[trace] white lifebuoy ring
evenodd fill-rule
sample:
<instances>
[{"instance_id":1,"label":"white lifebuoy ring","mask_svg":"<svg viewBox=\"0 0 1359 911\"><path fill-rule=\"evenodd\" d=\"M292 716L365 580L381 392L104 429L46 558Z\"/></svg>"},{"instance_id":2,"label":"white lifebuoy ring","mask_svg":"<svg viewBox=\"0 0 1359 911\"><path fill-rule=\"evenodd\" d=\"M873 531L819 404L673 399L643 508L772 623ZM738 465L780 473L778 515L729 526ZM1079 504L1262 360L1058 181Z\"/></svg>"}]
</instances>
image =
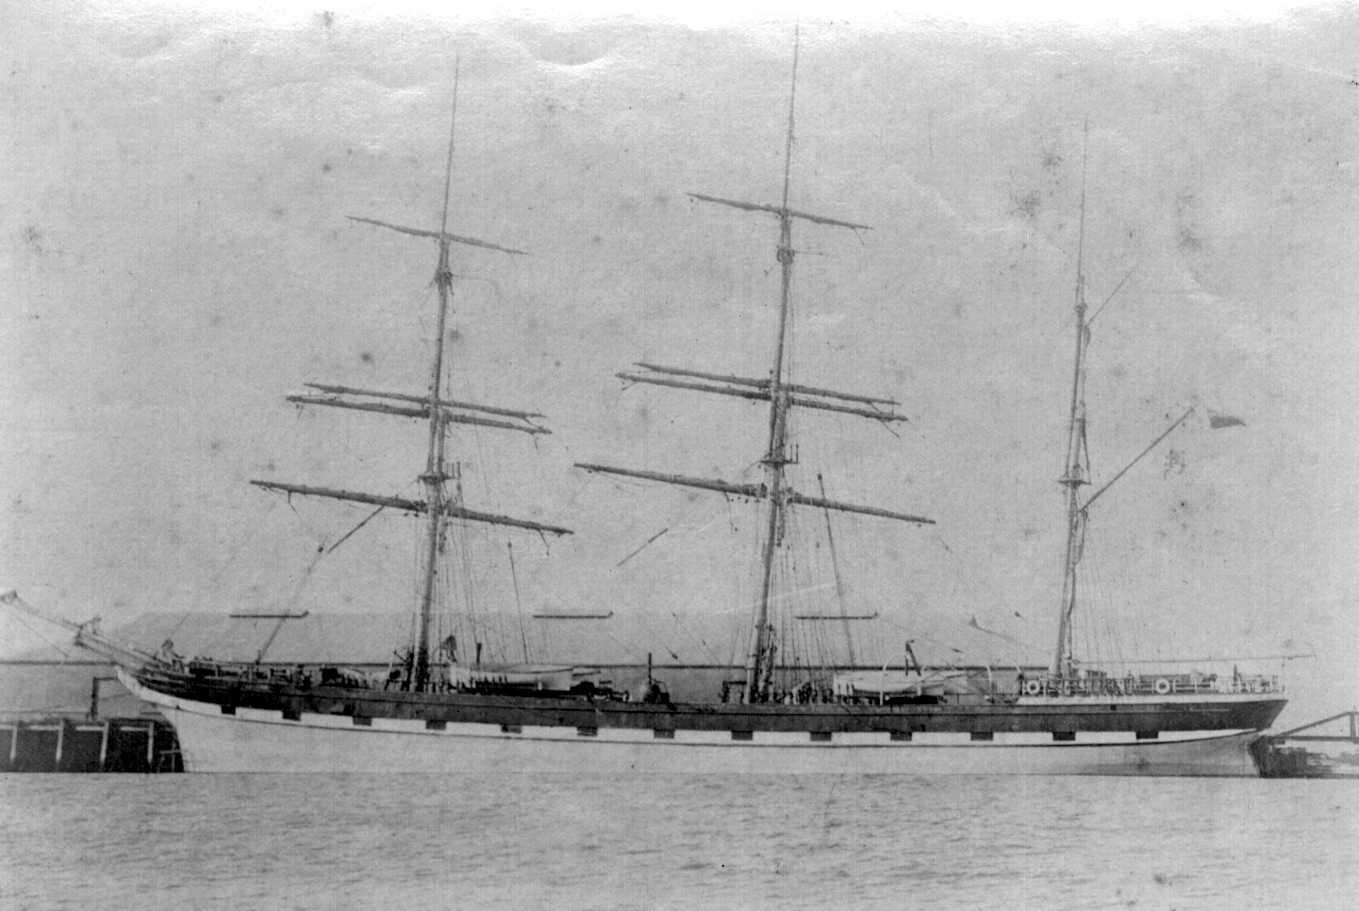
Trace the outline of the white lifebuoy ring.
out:
<instances>
[{"instance_id":1,"label":"white lifebuoy ring","mask_svg":"<svg viewBox=\"0 0 1359 911\"><path fill-rule=\"evenodd\" d=\"M1043 687L1041 682L1037 680L1030 680L1026 682L1024 690L1029 696L1036 696L1041 694L1043 690Z\"/></svg>"},{"instance_id":2,"label":"white lifebuoy ring","mask_svg":"<svg viewBox=\"0 0 1359 911\"><path fill-rule=\"evenodd\" d=\"M1170 682L1164 678L1159 678L1155 684L1155 690L1158 695L1166 695L1170 693L1172 688Z\"/></svg>"}]
</instances>

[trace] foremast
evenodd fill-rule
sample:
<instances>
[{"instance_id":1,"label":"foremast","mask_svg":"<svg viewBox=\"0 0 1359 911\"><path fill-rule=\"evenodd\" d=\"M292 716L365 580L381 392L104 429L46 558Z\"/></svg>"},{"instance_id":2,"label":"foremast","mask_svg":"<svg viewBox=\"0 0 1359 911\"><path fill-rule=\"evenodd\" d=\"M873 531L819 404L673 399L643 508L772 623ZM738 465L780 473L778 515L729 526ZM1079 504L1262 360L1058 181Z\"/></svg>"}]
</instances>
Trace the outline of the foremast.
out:
<instances>
[{"instance_id":1,"label":"foremast","mask_svg":"<svg viewBox=\"0 0 1359 911\"><path fill-rule=\"evenodd\" d=\"M429 630L431 625L436 586L438 551L443 533L448 478L445 462L447 429L438 403L442 397L442 383L448 313L452 296L452 274L450 264L450 241L447 234L451 179L455 139L458 74L455 66L455 75L441 222L438 239L438 262L435 275L438 309L427 404L429 432L425 472L419 477L426 489L427 527L419 609L414 644L412 690L421 691L427 687L429 678Z\"/></svg>"},{"instance_id":2,"label":"foremast","mask_svg":"<svg viewBox=\"0 0 1359 911\"><path fill-rule=\"evenodd\" d=\"M749 651L746 656L743 703L759 702L766 698L774 663L770 621L776 554L783 538L786 512L790 505L802 505L932 525L933 520L919 516L803 495L787 484L786 469L795 460L789 455L788 418L794 406L833 411L874 419L885 424L906 419L894 412L894 400L789 383L785 371L795 250L792 230L795 219L857 231L870 230L868 226L795 210L789 204L799 45L795 34L781 201L777 206L728 199L696 193L687 194L696 200L776 216L780 227L776 255L780 268L780 301L772 367L766 380L639 363L642 373L626 372L617 375L624 380L769 401L767 445L761 461L765 474L764 484L752 485L619 468L589 463L576 463L585 470L640 478L764 500L768 506L760 568L761 588L754 615Z\"/></svg>"},{"instance_id":3,"label":"foremast","mask_svg":"<svg viewBox=\"0 0 1359 911\"><path fill-rule=\"evenodd\" d=\"M447 399L443 393L447 329L452 300L451 246L455 243L521 256L523 251L448 232L452 171L455 146L458 68L455 63L452 108L440 229L436 232L358 216L346 216L352 221L370 224L412 236L435 239L439 251L434 281L437 294L436 330L427 391L424 396L362 389L334 384L306 384L323 395L290 395L287 400L299 404L330 406L426 420L429 426L425 469L418 479L424 490L424 501L337 489L254 480L250 483L269 490L339 499L427 515L422 552L422 574L412 647L406 662L403 688L420 692L431 688L430 635L438 584L438 556L451 520L483 522L557 535L571 534L570 529L465 508L460 493L450 497L447 482L455 476L448 471L447 454L448 425L469 424L518 431L533 435L551 432L536 423L541 414Z\"/></svg>"}]
</instances>

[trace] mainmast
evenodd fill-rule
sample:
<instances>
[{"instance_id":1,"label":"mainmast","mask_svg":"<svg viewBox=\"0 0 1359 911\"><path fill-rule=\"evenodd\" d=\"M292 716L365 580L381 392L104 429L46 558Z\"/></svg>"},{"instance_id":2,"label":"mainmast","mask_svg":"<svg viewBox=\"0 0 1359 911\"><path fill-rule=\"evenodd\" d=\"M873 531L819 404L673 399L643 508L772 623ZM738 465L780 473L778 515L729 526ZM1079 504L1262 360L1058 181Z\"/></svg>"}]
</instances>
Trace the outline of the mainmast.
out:
<instances>
[{"instance_id":1,"label":"mainmast","mask_svg":"<svg viewBox=\"0 0 1359 911\"><path fill-rule=\"evenodd\" d=\"M906 420L892 410L898 403L892 400L788 383L785 375L795 251L791 234L794 219L858 231L869 230L868 226L794 210L789 203L799 44L796 31L785 147L785 163L781 201L777 206L689 193L694 199L744 210L773 214L779 221L779 234L775 257L780 266L780 302L772 368L766 380L639 363L642 373L629 372L617 374L624 380L769 401L768 436L762 462L765 472L764 484L751 485L579 463L586 470L641 478L767 500L767 521L761 561L761 593L756 605L750 649L746 657L743 702L761 702L769 686L770 657L770 609L772 601L775 555L783 537L786 509L796 504L933 525L932 520L908 514L803 495L787 485L786 468L791 462L788 444L788 416L794 405L867 417L884 423Z\"/></svg>"},{"instance_id":2,"label":"mainmast","mask_svg":"<svg viewBox=\"0 0 1359 911\"><path fill-rule=\"evenodd\" d=\"M466 508L459 497L449 497L446 453L449 424L470 424L537 435L550 432L535 422L539 413L445 399L442 387L445 370L447 327L452 300L451 244L457 243L522 256L523 251L448 232L455 133L459 67L455 61L452 108L440 229L436 232L358 216L346 216L351 220L437 241L438 255L434 282L438 296L434 344L427 390L424 395L362 389L343 385L307 383L322 395L290 395L287 400L300 404L328 406L426 420L429 428L425 468L419 477L426 499L418 500L332 488L259 481L250 482L265 489L358 502L427 516L416 627L403 687L421 692L431 686L430 631L437 589L438 555L450 520L473 521L559 535L570 534L570 529Z\"/></svg>"},{"instance_id":3,"label":"mainmast","mask_svg":"<svg viewBox=\"0 0 1359 911\"><path fill-rule=\"evenodd\" d=\"M785 163L779 219L780 232L776 258L780 265L780 306L773 367L770 374L770 415L768 440L764 464L769 487L767 528L762 557L762 585L754 625L751 649L747 657L745 691L748 702L754 694L761 692L760 667L768 648L769 626L768 622L772 585L774 556L784 530L784 474L788 463L787 440L788 398L784 388L784 365L792 274L795 252L792 243L792 217L788 208L794 126L799 42L796 29L785 148Z\"/></svg>"},{"instance_id":4,"label":"mainmast","mask_svg":"<svg viewBox=\"0 0 1359 911\"><path fill-rule=\"evenodd\" d=\"M794 30L792 42L792 77L788 93L788 130L783 150L783 202L779 206L779 245L774 255L779 261L779 326L773 351L773 370L769 371L769 442L762 460L769 486L769 522L765 529L764 554L762 558L760 593L750 651L746 658L746 698L748 703L753 693L761 692L760 665L769 646L769 599L772 595L773 579L773 560L784 529L784 469L788 464L788 396L783 387L783 354L788 342L788 308L792 283L792 264L795 254L792 248L792 214L788 209L788 185L792 172L792 132L798 94L798 31Z\"/></svg>"}]
</instances>

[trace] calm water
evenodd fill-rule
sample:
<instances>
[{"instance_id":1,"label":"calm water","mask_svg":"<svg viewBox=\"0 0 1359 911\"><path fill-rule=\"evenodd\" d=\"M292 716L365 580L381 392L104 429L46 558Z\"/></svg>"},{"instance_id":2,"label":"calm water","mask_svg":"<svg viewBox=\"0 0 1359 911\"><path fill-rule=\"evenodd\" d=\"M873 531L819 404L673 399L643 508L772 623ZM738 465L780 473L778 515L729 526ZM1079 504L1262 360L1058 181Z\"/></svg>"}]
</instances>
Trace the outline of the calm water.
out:
<instances>
[{"instance_id":1,"label":"calm water","mask_svg":"<svg viewBox=\"0 0 1359 911\"><path fill-rule=\"evenodd\" d=\"M1309 781L848 777L501 777L234 775L0 775L0 908L377 908L418 903L427 908L1352 908L1359 892L1359 781Z\"/></svg>"}]
</instances>

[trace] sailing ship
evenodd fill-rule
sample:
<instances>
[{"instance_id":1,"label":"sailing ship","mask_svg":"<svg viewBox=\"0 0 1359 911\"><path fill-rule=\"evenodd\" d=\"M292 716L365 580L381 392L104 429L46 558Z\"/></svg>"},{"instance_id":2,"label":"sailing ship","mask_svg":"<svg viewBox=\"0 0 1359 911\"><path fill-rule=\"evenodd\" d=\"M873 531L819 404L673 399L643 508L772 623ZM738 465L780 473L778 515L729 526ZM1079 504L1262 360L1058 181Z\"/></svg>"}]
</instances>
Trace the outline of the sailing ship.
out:
<instances>
[{"instance_id":1,"label":"sailing ship","mask_svg":"<svg viewBox=\"0 0 1359 911\"><path fill-rule=\"evenodd\" d=\"M868 226L793 208L789 203L798 53L794 46L781 201L769 204L694 193L695 201L775 219L780 290L773 362L767 376L756 378L645 363L620 375L627 381L744 399L768 405L767 436L759 482L742 483L583 462L580 470L719 493L763 510L758 589L743 666L706 699L673 699L648 666L647 686L639 699L571 665L492 664L433 643L438 555L448 537L474 522L560 537L568 528L468 508L449 469L448 432L457 423L535 434L546 432L536 413L453 400L444 390L444 347L452 287L451 250L464 244L515 256L520 251L448 231L448 199L452 168L451 136L441 226L433 231L364 217L353 220L435 242L437 318L427 392L406 394L321 383L294 402L372 412L428 422L422 500L271 481L251 482L270 491L350 501L424 517L425 529L418 621L403 662L382 682L330 667L266 668L125 647L88 624L72 624L77 642L110 658L127 688L163 713L177 731L186 771L431 772L495 770L606 772L955 773L1208 775L1255 775L1249 748L1286 704L1273 678L1116 675L1082 665L1073 656L1071 631L1086 514L1096 496L1082 499L1090 479L1085 457L1085 354L1090 334L1081 264L1077 264L1075 358L1066 464L1067 544L1057 644L1050 667L1006 681L920 665L907 642L901 669L799 668L783 658L772 616L789 514L802 509L849 513L916 526L932 523L924 516L800 492L790 483L789 415L796 409L828 411L888 424L902 420L892 399L794 383L787 367L795 263L794 226L861 231ZM28 609L12 591L3 600Z\"/></svg>"}]
</instances>

